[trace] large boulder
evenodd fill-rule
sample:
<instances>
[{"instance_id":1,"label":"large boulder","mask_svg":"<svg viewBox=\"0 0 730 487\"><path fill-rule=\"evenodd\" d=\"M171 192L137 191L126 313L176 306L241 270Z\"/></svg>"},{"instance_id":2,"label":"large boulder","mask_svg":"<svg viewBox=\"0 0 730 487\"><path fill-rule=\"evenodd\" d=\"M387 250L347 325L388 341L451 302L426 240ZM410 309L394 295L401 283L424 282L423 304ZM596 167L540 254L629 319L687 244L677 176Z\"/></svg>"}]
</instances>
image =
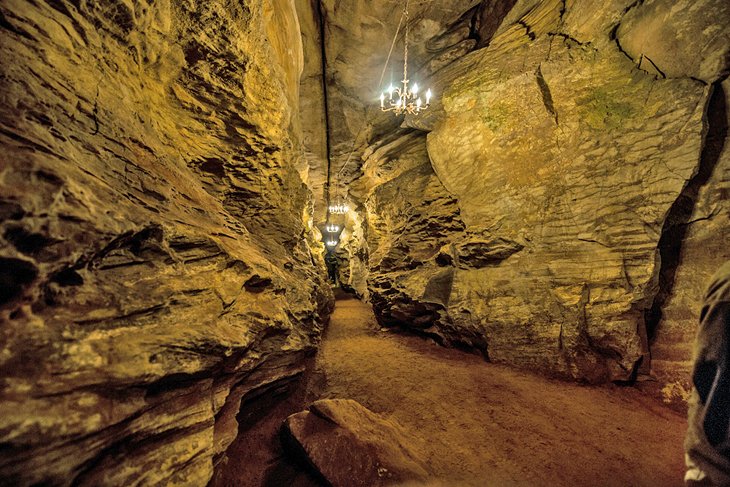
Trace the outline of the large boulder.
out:
<instances>
[{"instance_id":1,"label":"large boulder","mask_svg":"<svg viewBox=\"0 0 730 487\"><path fill-rule=\"evenodd\" d=\"M306 461L314 467L328 483L335 487L372 487L400 484L404 482L424 480L428 477L428 470L417 447L417 441L406 433L399 424L369 410L352 399L326 399L314 402L308 410L294 414L287 419L284 426L284 432L288 447L297 455L304 455Z\"/></svg>"}]
</instances>

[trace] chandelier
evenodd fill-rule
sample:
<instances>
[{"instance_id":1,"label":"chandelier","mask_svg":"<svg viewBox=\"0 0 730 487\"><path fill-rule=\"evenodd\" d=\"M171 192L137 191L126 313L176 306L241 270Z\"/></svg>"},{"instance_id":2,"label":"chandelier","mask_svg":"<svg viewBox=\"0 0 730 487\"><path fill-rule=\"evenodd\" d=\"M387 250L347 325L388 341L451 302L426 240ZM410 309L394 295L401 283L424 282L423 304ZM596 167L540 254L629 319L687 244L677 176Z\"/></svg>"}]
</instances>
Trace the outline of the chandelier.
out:
<instances>
[{"instance_id":1,"label":"chandelier","mask_svg":"<svg viewBox=\"0 0 730 487\"><path fill-rule=\"evenodd\" d=\"M427 89L425 96L425 103L419 95L419 88L416 82L410 89L408 85L408 73L407 69L408 55L408 35L409 31L408 20L408 0L405 1L403 14L405 21L404 50L404 58L402 87L389 86L388 90L380 95L380 105L382 111L392 111L397 115L404 113L413 114L417 114L430 106L430 100L432 96L431 90Z\"/></svg>"},{"instance_id":2,"label":"chandelier","mask_svg":"<svg viewBox=\"0 0 730 487\"><path fill-rule=\"evenodd\" d=\"M347 203L337 198L333 203L329 205L329 212L332 214L346 214L349 210Z\"/></svg>"},{"instance_id":3,"label":"chandelier","mask_svg":"<svg viewBox=\"0 0 730 487\"><path fill-rule=\"evenodd\" d=\"M339 241L331 239L326 242L326 245L329 247L333 247L337 245Z\"/></svg>"},{"instance_id":4,"label":"chandelier","mask_svg":"<svg viewBox=\"0 0 730 487\"><path fill-rule=\"evenodd\" d=\"M328 224L325 228L327 233L335 233L339 231L339 227L338 225Z\"/></svg>"}]
</instances>

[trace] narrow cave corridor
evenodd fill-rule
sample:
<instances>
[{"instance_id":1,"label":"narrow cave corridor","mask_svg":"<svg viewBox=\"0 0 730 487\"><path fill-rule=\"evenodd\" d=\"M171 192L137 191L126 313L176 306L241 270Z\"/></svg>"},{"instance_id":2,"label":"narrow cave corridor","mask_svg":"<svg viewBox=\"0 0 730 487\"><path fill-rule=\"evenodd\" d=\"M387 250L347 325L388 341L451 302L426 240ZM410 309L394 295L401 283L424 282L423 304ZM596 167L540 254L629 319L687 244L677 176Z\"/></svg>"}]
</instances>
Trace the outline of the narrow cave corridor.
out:
<instances>
[{"instance_id":1,"label":"narrow cave corridor","mask_svg":"<svg viewBox=\"0 0 730 487\"><path fill-rule=\"evenodd\" d=\"M730 484L730 382L726 371L730 324L730 195L730 80L730 4L725 0L205 0L9 0L1 4L0 306L0 486L184 485L189 486L665 486Z\"/></svg>"},{"instance_id":2,"label":"narrow cave corridor","mask_svg":"<svg viewBox=\"0 0 730 487\"><path fill-rule=\"evenodd\" d=\"M397 433L424 463L427 473L418 485L674 485L683 474L683 460L676 453L684 434L686 420L635 390L626 387L592 388L551 380L486 362L478 355L440 347L435 342L378 329L371 307L341 292L310 375L305 380L298 399L325 398L349 398L396 421L403 428ZM256 485L322 485L303 468L288 468L287 455L267 440L280 425L280 417L297 412L296 405L288 404L268 409L260 430L240 436L232 445L228 464L214 485L242 485L262 474ZM360 485L351 479L334 477L343 469L337 463L347 462L348 453L335 454L322 463L335 485ZM368 479L365 469L356 464L354 479L367 479L362 485L377 485L377 479ZM256 462L251 461L252 442L258 447ZM261 469L257 462L274 464L274 468ZM403 466L394 461L393 472Z\"/></svg>"}]
</instances>

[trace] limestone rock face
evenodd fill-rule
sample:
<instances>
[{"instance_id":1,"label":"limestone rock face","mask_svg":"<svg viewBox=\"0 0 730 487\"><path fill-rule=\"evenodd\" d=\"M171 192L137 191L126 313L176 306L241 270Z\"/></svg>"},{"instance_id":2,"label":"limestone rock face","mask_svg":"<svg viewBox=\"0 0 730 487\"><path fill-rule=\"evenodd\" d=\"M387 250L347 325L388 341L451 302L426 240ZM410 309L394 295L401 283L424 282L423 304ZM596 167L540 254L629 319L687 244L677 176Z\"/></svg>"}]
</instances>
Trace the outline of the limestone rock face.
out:
<instances>
[{"instance_id":1,"label":"limestone rock face","mask_svg":"<svg viewBox=\"0 0 730 487\"><path fill-rule=\"evenodd\" d=\"M322 258L309 228L309 192L297 172L301 155L297 116L302 47L293 2L286 0L259 2L138 2L5 2L2 6L2 95L0 131L4 153L0 167L0 427L0 478L12 485L205 485L237 432L235 417L242 397L301 373L303 357L314 349L333 297L322 278Z\"/></svg>"},{"instance_id":2,"label":"limestone rock face","mask_svg":"<svg viewBox=\"0 0 730 487\"><path fill-rule=\"evenodd\" d=\"M628 378L646 348L640 331L655 288L655 255L665 214L697 167L702 143L702 118L708 88L693 79L659 80L648 74L633 72L633 64L606 38L583 38L580 46L568 38L549 34L562 28L554 7L544 2L524 18L535 40L518 24L494 38L489 48L474 53L472 70L456 79L442 97L446 115L428 136L429 152L436 172L447 189L456 195L467 227L516 244L513 254L502 263L455 276L453 310L469 309L468 323L475 318L486 328L491 359L529 364L592 380ZM562 27L567 36L575 38L569 24L575 13L569 11Z\"/></svg>"},{"instance_id":3,"label":"limestone rock face","mask_svg":"<svg viewBox=\"0 0 730 487\"><path fill-rule=\"evenodd\" d=\"M428 476L428 470L424 460L415 448L413 439L396 423L372 412L355 401L346 399L327 399L314 402L308 410L290 416L284 424L285 432L289 440L289 447L296 454L302 454L332 487L403 485L408 481L425 480Z\"/></svg>"},{"instance_id":4,"label":"limestone rock face","mask_svg":"<svg viewBox=\"0 0 730 487\"><path fill-rule=\"evenodd\" d=\"M630 379L638 372L651 374L652 345L657 344L657 377L669 389L684 379L681 367L660 373L662 354L694 334L696 319L688 302L701 299L700 283L712 274L717 263L730 257L727 242L726 160L719 156L727 139L725 104L711 100L722 88L718 81L727 73L727 2L649 2L566 2L543 0L501 5L502 21L493 21L492 36L471 52L435 69L423 84L434 87L437 97L429 111L419 117L407 116L403 125L418 132L389 130L388 136L374 135L361 157L364 163L350 193L362 200L362 243L345 243L351 254L368 255L367 280L372 302L382 323L404 326L434 335L446 343L466 343L482 350L490 359L560 376L593 382ZM407 154L403 146L426 137L419 156ZM688 347L684 344L672 360L690 360ZM715 253L709 259L700 248L711 241ZM671 297L685 302L665 311ZM382 126L373 118L373 135ZM673 42L663 42L671 30Z\"/></svg>"}]
</instances>

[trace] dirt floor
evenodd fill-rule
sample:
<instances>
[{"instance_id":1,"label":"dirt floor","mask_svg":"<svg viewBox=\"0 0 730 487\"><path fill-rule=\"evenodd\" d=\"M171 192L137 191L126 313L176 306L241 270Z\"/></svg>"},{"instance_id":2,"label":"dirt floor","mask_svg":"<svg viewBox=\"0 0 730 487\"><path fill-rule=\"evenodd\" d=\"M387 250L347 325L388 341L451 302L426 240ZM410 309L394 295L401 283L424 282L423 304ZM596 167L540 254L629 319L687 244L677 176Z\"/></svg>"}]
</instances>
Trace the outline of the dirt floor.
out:
<instances>
[{"instance_id":1,"label":"dirt floor","mask_svg":"<svg viewBox=\"0 0 730 487\"><path fill-rule=\"evenodd\" d=\"M682 486L683 462L682 442L686 426L685 418L632 388L615 386L591 387L551 380L486 362L482 357L441 347L421 338L379 330L370 306L340 293L333 317L316 359L316 367L299 398L350 398L379 413L398 420L417 439L417 447L429 461L435 477L432 485L465 486L654 486ZM280 421L295 405L286 402L276 408L248 440L237 440L228 452L231 460L222 485L315 485L312 479L296 472L296 468L283 459L274 435ZM260 476L251 471L252 464L244 465L257 441L269 444L268 470ZM266 448L258 448L259 455L266 455Z\"/></svg>"}]
</instances>

